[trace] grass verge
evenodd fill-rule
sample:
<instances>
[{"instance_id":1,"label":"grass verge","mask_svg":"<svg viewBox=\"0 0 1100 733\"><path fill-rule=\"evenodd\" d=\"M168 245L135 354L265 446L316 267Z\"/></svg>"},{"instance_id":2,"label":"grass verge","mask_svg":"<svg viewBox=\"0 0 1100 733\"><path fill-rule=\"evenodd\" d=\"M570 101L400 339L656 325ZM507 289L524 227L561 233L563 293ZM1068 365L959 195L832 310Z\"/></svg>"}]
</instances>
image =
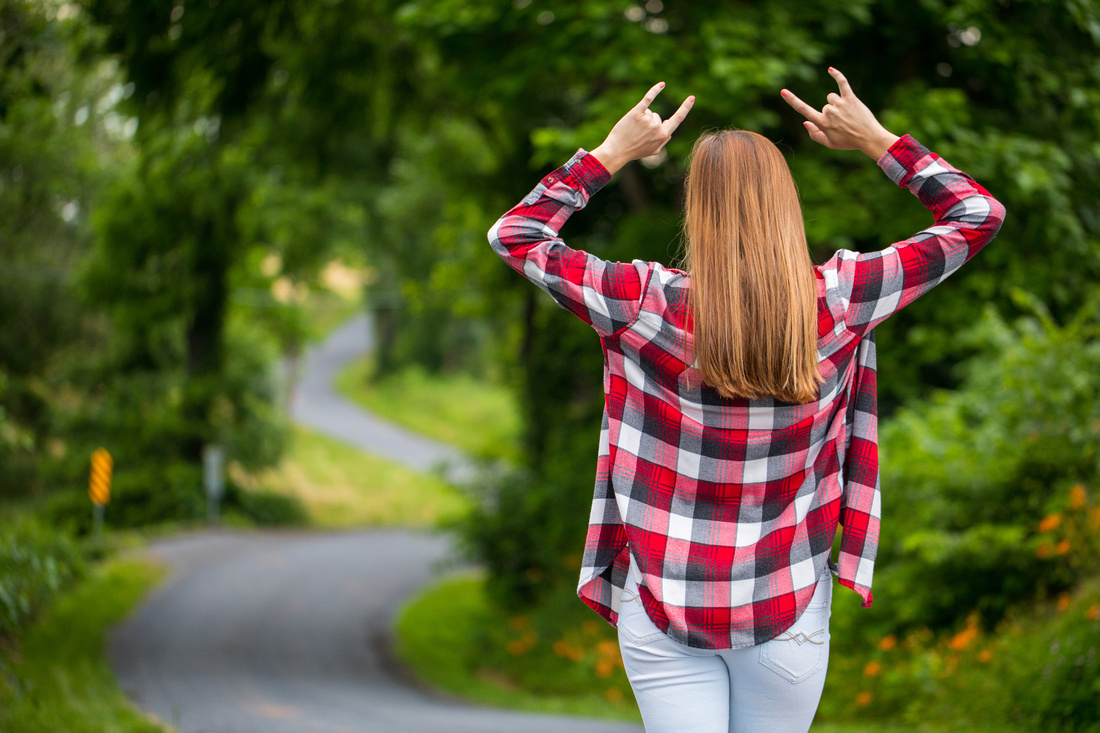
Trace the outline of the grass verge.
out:
<instances>
[{"instance_id":1,"label":"grass verge","mask_svg":"<svg viewBox=\"0 0 1100 733\"><path fill-rule=\"evenodd\" d=\"M164 575L163 569L148 563L115 559L96 566L82 582L62 597L9 648L0 650L0 729L8 733L163 733L166 729L148 720L132 707L118 687L105 659L104 646L106 628L124 617L130 610Z\"/></svg>"},{"instance_id":2,"label":"grass verge","mask_svg":"<svg viewBox=\"0 0 1100 733\"><path fill-rule=\"evenodd\" d=\"M641 721L620 664L616 667L618 652L613 630L584 608L588 615L567 638L548 639L541 631L537 620L527 616L508 616L488 602L481 577L463 576L442 581L418 594L403 607L397 620L397 654L422 680L447 693L486 705L536 712Z\"/></svg>"},{"instance_id":3,"label":"grass verge","mask_svg":"<svg viewBox=\"0 0 1100 733\"><path fill-rule=\"evenodd\" d=\"M412 368L378 381L372 381L373 363L368 356L349 364L336 378L336 387L341 394L378 415L419 433L457 447L473 456L517 461L521 424L517 400L507 389L466 375L430 375L420 369Z\"/></svg>"},{"instance_id":4,"label":"grass verge","mask_svg":"<svg viewBox=\"0 0 1100 733\"><path fill-rule=\"evenodd\" d=\"M985 733L1033 730L1096 730L1094 717L1090 728L1089 684L1100 685L1090 655L1100 637L1100 580L1085 581L1075 595L1050 606L1035 607L989 636L970 629L939 640L919 633L883 651L887 644L866 655L836 636L821 708L812 730L821 733L857 733L914 731L918 733ZM465 576L445 580L421 592L403 607L397 619L397 655L425 682L445 692L486 705L539 712L589 716L635 721L640 720L618 654L614 631L574 598L531 614L509 616L489 602L481 576ZM1034 683L1037 676L1064 675L1057 685ZM1034 699L1046 688L1051 699Z\"/></svg>"},{"instance_id":5,"label":"grass verge","mask_svg":"<svg viewBox=\"0 0 1100 733\"><path fill-rule=\"evenodd\" d=\"M246 488L259 488L298 498L305 506L313 526L336 529L368 526L397 525L415 527L434 526L442 520L453 518L468 509L467 499L437 476L413 471L302 427L294 427L290 448L279 467L252 477L234 476Z\"/></svg>"}]
</instances>

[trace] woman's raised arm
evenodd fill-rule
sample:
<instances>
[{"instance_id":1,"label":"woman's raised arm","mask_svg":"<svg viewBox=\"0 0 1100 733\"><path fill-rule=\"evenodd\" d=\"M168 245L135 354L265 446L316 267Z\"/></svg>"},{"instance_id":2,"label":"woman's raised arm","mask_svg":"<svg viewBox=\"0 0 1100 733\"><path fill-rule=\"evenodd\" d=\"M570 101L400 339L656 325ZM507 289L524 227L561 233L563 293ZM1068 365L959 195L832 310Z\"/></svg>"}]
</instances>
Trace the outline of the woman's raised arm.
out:
<instances>
[{"instance_id":1,"label":"woman's raised arm","mask_svg":"<svg viewBox=\"0 0 1100 733\"><path fill-rule=\"evenodd\" d=\"M886 174L898 185L909 189L934 216L934 225L880 251L866 254L841 249L819 269L826 282L826 299L842 319L845 328L858 337L947 278L994 238L1004 220L1005 207L969 176L958 170L908 135L900 138L886 130L852 91L842 73L830 67L830 72L837 81L841 92L828 94L829 103L819 112L785 89L782 97L808 119L804 124L812 139L830 148L860 150L875 159Z\"/></svg>"}]
</instances>

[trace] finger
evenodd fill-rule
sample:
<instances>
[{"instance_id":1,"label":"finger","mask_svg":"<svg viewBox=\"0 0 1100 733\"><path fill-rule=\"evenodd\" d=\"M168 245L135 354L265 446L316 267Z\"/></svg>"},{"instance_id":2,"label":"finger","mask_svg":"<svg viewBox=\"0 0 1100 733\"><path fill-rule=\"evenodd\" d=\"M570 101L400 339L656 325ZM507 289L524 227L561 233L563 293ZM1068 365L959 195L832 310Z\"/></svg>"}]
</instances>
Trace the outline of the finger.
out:
<instances>
[{"instance_id":1,"label":"finger","mask_svg":"<svg viewBox=\"0 0 1100 733\"><path fill-rule=\"evenodd\" d=\"M838 104L841 100L841 96L835 93L829 93L827 96L827 102L834 105Z\"/></svg>"},{"instance_id":2,"label":"finger","mask_svg":"<svg viewBox=\"0 0 1100 733\"><path fill-rule=\"evenodd\" d=\"M807 130L812 140L828 147L828 137L812 122L806 120L803 124Z\"/></svg>"},{"instance_id":3,"label":"finger","mask_svg":"<svg viewBox=\"0 0 1100 733\"><path fill-rule=\"evenodd\" d=\"M781 94L785 101L794 109L816 125L822 118L821 113L801 100L801 99L788 90L784 89Z\"/></svg>"},{"instance_id":4,"label":"finger","mask_svg":"<svg viewBox=\"0 0 1100 733\"><path fill-rule=\"evenodd\" d=\"M832 67L829 67L828 71L837 82L842 96L855 96L845 76L838 70Z\"/></svg>"},{"instance_id":5,"label":"finger","mask_svg":"<svg viewBox=\"0 0 1100 733\"><path fill-rule=\"evenodd\" d=\"M670 135L684 120L693 106L695 100L695 96L688 96L673 115L667 120L663 124L665 132Z\"/></svg>"},{"instance_id":6,"label":"finger","mask_svg":"<svg viewBox=\"0 0 1100 733\"><path fill-rule=\"evenodd\" d=\"M647 109L656 97L665 86L664 82L660 82L651 87L650 89L638 103L635 109L643 111Z\"/></svg>"}]
</instances>

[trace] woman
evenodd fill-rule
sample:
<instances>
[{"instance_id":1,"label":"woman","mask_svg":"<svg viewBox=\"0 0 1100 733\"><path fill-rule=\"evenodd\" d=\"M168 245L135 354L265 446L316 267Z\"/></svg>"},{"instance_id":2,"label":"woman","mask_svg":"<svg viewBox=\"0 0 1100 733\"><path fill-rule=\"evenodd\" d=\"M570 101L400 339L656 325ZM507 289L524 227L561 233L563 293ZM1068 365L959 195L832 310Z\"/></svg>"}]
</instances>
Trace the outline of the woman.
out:
<instances>
[{"instance_id":1,"label":"woman","mask_svg":"<svg viewBox=\"0 0 1100 733\"><path fill-rule=\"evenodd\" d=\"M596 488L578 594L618 630L623 660L648 732L807 731L818 706L827 668L832 574L869 604L879 519L874 326L950 275L994 237L1003 220L1004 208L979 185L912 139L889 133L852 91L841 72L829 68L839 87L820 112L784 89L781 96L804 117L809 137L829 148L864 151L895 183L907 187L935 217L935 225L877 253L841 251L820 267L809 261L797 191L776 146L752 132L724 131L702 137L695 145L686 184L686 267L681 271L650 262L612 263L567 247L557 235L563 223L629 161L658 153L691 109L692 96L665 122L648 108L664 84L655 85L590 154L582 149L494 225L489 240L501 258L598 331L605 355L605 403ZM837 564L829 560L838 522L844 526Z\"/></svg>"}]
</instances>

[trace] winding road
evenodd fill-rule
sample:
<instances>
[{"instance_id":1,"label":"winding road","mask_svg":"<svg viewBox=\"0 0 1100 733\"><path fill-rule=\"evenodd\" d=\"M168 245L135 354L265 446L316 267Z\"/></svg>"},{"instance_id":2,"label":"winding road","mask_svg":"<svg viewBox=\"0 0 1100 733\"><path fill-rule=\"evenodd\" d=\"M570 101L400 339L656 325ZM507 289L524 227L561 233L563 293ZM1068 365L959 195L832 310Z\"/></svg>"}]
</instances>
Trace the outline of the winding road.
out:
<instances>
[{"instance_id":1,"label":"winding road","mask_svg":"<svg viewBox=\"0 0 1100 733\"><path fill-rule=\"evenodd\" d=\"M390 654L391 628L396 607L416 590L436 578L452 551L444 536L394 529L341 533L208 531L152 541L147 551L168 565L172 576L111 633L108 653L119 683L141 709L183 733L490 733L503 732L640 733L640 726L583 719L518 713L474 706L428 691L409 679ZM296 422L420 470L443 466L452 479L469 475L470 467L457 452L381 421L342 399L330 386L341 366L370 348L368 321L361 317L346 324L309 355L292 408Z\"/></svg>"}]
</instances>

